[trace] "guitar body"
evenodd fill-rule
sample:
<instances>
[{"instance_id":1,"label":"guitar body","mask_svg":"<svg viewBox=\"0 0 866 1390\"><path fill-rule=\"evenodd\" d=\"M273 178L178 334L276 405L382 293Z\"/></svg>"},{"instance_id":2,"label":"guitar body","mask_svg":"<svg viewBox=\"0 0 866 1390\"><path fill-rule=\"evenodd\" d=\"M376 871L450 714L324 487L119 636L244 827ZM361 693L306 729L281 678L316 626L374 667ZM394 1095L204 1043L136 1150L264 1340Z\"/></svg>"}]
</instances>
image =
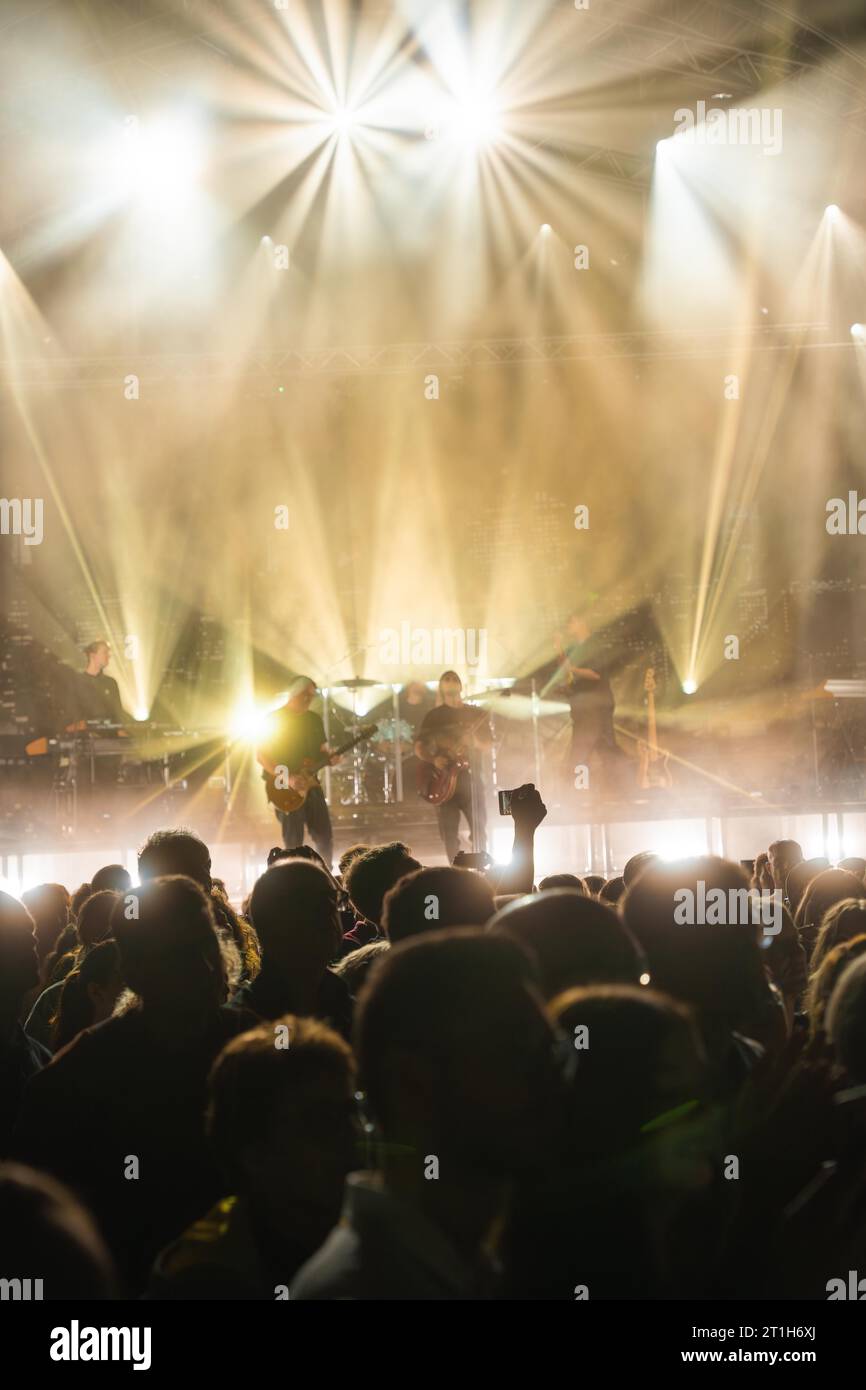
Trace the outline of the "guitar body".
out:
<instances>
[{"instance_id":1,"label":"guitar body","mask_svg":"<svg viewBox=\"0 0 866 1390\"><path fill-rule=\"evenodd\" d=\"M639 785L641 789L659 788L669 788L673 785L672 775L669 765L669 754L660 752L653 758L649 749L641 747L639 753L640 762L639 773Z\"/></svg>"},{"instance_id":2,"label":"guitar body","mask_svg":"<svg viewBox=\"0 0 866 1390\"><path fill-rule=\"evenodd\" d=\"M469 766L467 758L458 758L448 763L445 768L438 768L432 763L419 761L417 772L417 789L419 797L433 805L441 805L451 799L455 792L460 772Z\"/></svg>"},{"instance_id":3,"label":"guitar body","mask_svg":"<svg viewBox=\"0 0 866 1390\"><path fill-rule=\"evenodd\" d=\"M291 774L291 784L286 787L278 786L274 775L263 772L267 799L277 810L285 814L289 814L301 808L305 802L308 793L318 782L313 759L305 759L301 771Z\"/></svg>"},{"instance_id":4,"label":"guitar body","mask_svg":"<svg viewBox=\"0 0 866 1390\"><path fill-rule=\"evenodd\" d=\"M377 724L371 723L363 726L357 736L329 754L317 759L305 758L299 770L290 773L287 768L277 769L281 773L279 783L276 775L263 769L262 774L268 802L283 814L291 814L303 806L310 790L318 784L318 772L332 759L340 756L360 743L369 739L376 733Z\"/></svg>"}]
</instances>

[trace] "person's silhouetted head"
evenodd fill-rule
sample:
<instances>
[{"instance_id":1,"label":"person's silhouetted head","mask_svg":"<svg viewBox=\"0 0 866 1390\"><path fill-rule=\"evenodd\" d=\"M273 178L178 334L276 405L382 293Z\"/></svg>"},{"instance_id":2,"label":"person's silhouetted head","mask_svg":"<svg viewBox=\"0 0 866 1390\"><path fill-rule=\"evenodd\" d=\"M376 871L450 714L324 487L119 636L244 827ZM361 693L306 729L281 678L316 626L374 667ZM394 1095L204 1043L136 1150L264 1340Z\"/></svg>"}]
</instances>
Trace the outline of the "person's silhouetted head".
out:
<instances>
[{"instance_id":1,"label":"person's silhouetted head","mask_svg":"<svg viewBox=\"0 0 866 1390\"><path fill-rule=\"evenodd\" d=\"M786 885L788 875L793 868L804 860L800 844L793 840L779 840L770 844L768 850L768 862L774 885L778 888L784 890Z\"/></svg>"},{"instance_id":2,"label":"person's silhouetted head","mask_svg":"<svg viewBox=\"0 0 866 1390\"><path fill-rule=\"evenodd\" d=\"M462 704L462 683L458 674L452 670L448 670L441 675L438 684L438 690L437 703L452 707Z\"/></svg>"},{"instance_id":3,"label":"person's silhouetted head","mask_svg":"<svg viewBox=\"0 0 866 1390\"><path fill-rule=\"evenodd\" d=\"M385 895L382 918L382 930L391 943L395 944L409 937L438 929L456 926L483 926L495 913L493 888L485 878L471 870L451 867L420 868L405 876Z\"/></svg>"},{"instance_id":4,"label":"person's silhouetted head","mask_svg":"<svg viewBox=\"0 0 866 1390\"><path fill-rule=\"evenodd\" d=\"M306 713L316 695L316 686L312 678L304 675L298 675L291 681L288 692L287 708L294 713Z\"/></svg>"},{"instance_id":5,"label":"person's silhouetted head","mask_svg":"<svg viewBox=\"0 0 866 1390\"><path fill-rule=\"evenodd\" d=\"M702 1039L689 1009L655 990L608 986L569 991L551 1004L553 1019L574 1048L578 1063L573 1077L574 1143L584 1157L601 1158L632 1149L694 1109L705 1099L706 1059ZM705 1158L685 1186L703 1186L712 1176ZM679 1173L673 1185L679 1186L685 1174Z\"/></svg>"},{"instance_id":6,"label":"person's silhouetted head","mask_svg":"<svg viewBox=\"0 0 866 1390\"><path fill-rule=\"evenodd\" d=\"M805 890L795 915L795 922L811 965L812 956L825 915L832 907L846 899L859 899L863 891L863 884L856 876L844 870L826 869L816 875Z\"/></svg>"},{"instance_id":7,"label":"person's silhouetted head","mask_svg":"<svg viewBox=\"0 0 866 1390\"><path fill-rule=\"evenodd\" d=\"M199 1019L225 1002L227 986L226 971L210 900L198 884L183 876L167 876L142 884L117 902L112 914L112 933L119 946L123 981L149 1008L180 1017Z\"/></svg>"},{"instance_id":8,"label":"person's silhouetted head","mask_svg":"<svg viewBox=\"0 0 866 1390\"><path fill-rule=\"evenodd\" d=\"M625 884L622 876L616 876L607 880L599 891L598 895L599 901L612 905L618 903L625 891Z\"/></svg>"},{"instance_id":9,"label":"person's silhouetted head","mask_svg":"<svg viewBox=\"0 0 866 1390\"><path fill-rule=\"evenodd\" d=\"M4 1276L37 1277L42 1281L40 1295L30 1294L48 1301L99 1300L115 1297L114 1272L110 1256L93 1220L74 1195L53 1178L18 1164L0 1164L0 1229L2 1233Z\"/></svg>"},{"instance_id":10,"label":"person's silhouetted head","mask_svg":"<svg viewBox=\"0 0 866 1390\"><path fill-rule=\"evenodd\" d=\"M204 842L191 831L179 829L155 831L148 839L139 853L138 864L139 877L142 884L160 877L181 875L190 878L209 893L212 884L210 852Z\"/></svg>"},{"instance_id":11,"label":"person's silhouetted head","mask_svg":"<svg viewBox=\"0 0 866 1390\"><path fill-rule=\"evenodd\" d=\"M546 1149L561 1096L554 1035L533 985L531 962L521 948L506 938L475 929L449 929L408 940L384 953L372 970L359 1000L355 1028L355 1050L368 1102L386 1140L386 1151L423 1166L425 1154L436 1154L444 1172L501 1175L523 1164L535 1164Z\"/></svg>"},{"instance_id":12,"label":"person's silhouetted head","mask_svg":"<svg viewBox=\"0 0 866 1390\"><path fill-rule=\"evenodd\" d=\"M866 933L844 941L828 950L809 980L804 1006L809 1023L810 1039L815 1040L825 1036L826 1012L828 1003L841 976L853 961L866 953Z\"/></svg>"},{"instance_id":13,"label":"person's silhouetted head","mask_svg":"<svg viewBox=\"0 0 866 1390\"><path fill-rule=\"evenodd\" d=\"M654 852L644 851L631 856L624 866L622 877L626 889L652 864L656 862L661 862L659 855Z\"/></svg>"},{"instance_id":14,"label":"person's silhouetted head","mask_svg":"<svg viewBox=\"0 0 866 1390\"><path fill-rule=\"evenodd\" d=\"M70 913L73 919L77 919L79 913L83 905L92 893L92 885L88 882L84 882L76 889L71 898L70 905Z\"/></svg>"},{"instance_id":15,"label":"person's silhouetted head","mask_svg":"<svg viewBox=\"0 0 866 1390\"><path fill-rule=\"evenodd\" d=\"M110 1017L123 987L119 950L114 940L103 940L91 948L64 980L50 1044L55 1053L72 1041L80 1032L101 1022Z\"/></svg>"},{"instance_id":16,"label":"person's silhouetted head","mask_svg":"<svg viewBox=\"0 0 866 1390\"><path fill-rule=\"evenodd\" d=\"M353 1000L357 997L365 982L371 968L381 954L389 949L389 942L382 938L368 943L350 952L333 966L334 973L343 979Z\"/></svg>"},{"instance_id":17,"label":"person's silhouetted head","mask_svg":"<svg viewBox=\"0 0 866 1390\"><path fill-rule=\"evenodd\" d=\"M7 1025L16 1018L25 995L39 983L39 964L34 921L26 906L10 895L0 891L0 1026Z\"/></svg>"},{"instance_id":18,"label":"person's silhouetted head","mask_svg":"<svg viewBox=\"0 0 866 1390\"><path fill-rule=\"evenodd\" d=\"M866 898L844 898L829 908L823 916L809 964L811 972L815 972L829 952L836 946L866 932Z\"/></svg>"},{"instance_id":19,"label":"person's silhouetted head","mask_svg":"<svg viewBox=\"0 0 866 1390\"><path fill-rule=\"evenodd\" d=\"M407 846L399 841L387 845L374 847L356 858L350 865L346 876L345 887L352 905L360 916L377 927L381 925L384 898L386 894L399 880L422 866L411 854Z\"/></svg>"},{"instance_id":20,"label":"person's silhouetted head","mask_svg":"<svg viewBox=\"0 0 866 1390\"><path fill-rule=\"evenodd\" d=\"M573 874L564 872L549 875L539 881L538 888L539 892L555 889L572 889L588 897L593 890L588 889L587 881Z\"/></svg>"},{"instance_id":21,"label":"person's silhouetted head","mask_svg":"<svg viewBox=\"0 0 866 1390\"><path fill-rule=\"evenodd\" d=\"M763 936L763 926L753 920L753 904L748 901L749 878L738 864L711 856L651 864L628 889L620 906L623 919L643 947L648 960L653 987L695 1007L707 1038L710 1028L720 1050L725 1046L724 1040L734 1029L748 1032L769 1006L769 989L759 942ZM733 902L732 921L698 920L699 905L712 891L721 893L726 913ZM692 904L694 921L688 922L687 902Z\"/></svg>"},{"instance_id":22,"label":"person's silhouetted head","mask_svg":"<svg viewBox=\"0 0 866 1390\"><path fill-rule=\"evenodd\" d=\"M492 931L508 935L528 951L537 963L542 991L546 999L551 999L570 988L597 983L637 984L646 970L646 964L634 938L609 907L572 889L553 889L546 892L522 897L499 911L489 926Z\"/></svg>"},{"instance_id":23,"label":"person's silhouetted head","mask_svg":"<svg viewBox=\"0 0 866 1390\"><path fill-rule=\"evenodd\" d=\"M345 1175L357 1164L357 1132L354 1103L354 1067L350 1047L326 1025L314 1020L286 1015L232 1039L216 1060L210 1076L207 1128L232 1195L245 1196L271 1229L302 1244L310 1254L339 1220Z\"/></svg>"},{"instance_id":24,"label":"person's silhouetted head","mask_svg":"<svg viewBox=\"0 0 866 1390\"><path fill-rule=\"evenodd\" d=\"M124 893L131 887L132 879L128 870L120 864L107 864L95 872L91 884L91 892L95 893L106 890L115 892Z\"/></svg>"},{"instance_id":25,"label":"person's silhouetted head","mask_svg":"<svg viewBox=\"0 0 866 1390\"><path fill-rule=\"evenodd\" d=\"M840 860L837 866L838 869L847 871L862 879L866 880L866 859L858 856L849 856Z\"/></svg>"},{"instance_id":26,"label":"person's silhouetted head","mask_svg":"<svg viewBox=\"0 0 866 1390\"><path fill-rule=\"evenodd\" d=\"M43 883L23 892L21 898L28 910L35 924L37 947L41 962L52 952L61 933L70 921L70 900L68 892L62 885L55 883Z\"/></svg>"},{"instance_id":27,"label":"person's silhouetted head","mask_svg":"<svg viewBox=\"0 0 866 1390\"><path fill-rule=\"evenodd\" d=\"M800 861L789 870L785 883L785 892L791 912L795 914L808 887L817 875L830 867L828 859L822 856Z\"/></svg>"},{"instance_id":28,"label":"person's silhouetted head","mask_svg":"<svg viewBox=\"0 0 866 1390\"><path fill-rule=\"evenodd\" d=\"M851 1081L858 1085L866 1084L866 956L860 956L844 971L831 996L826 1013L826 1029L838 1060L845 1069Z\"/></svg>"},{"instance_id":29,"label":"person's silhouetted head","mask_svg":"<svg viewBox=\"0 0 866 1390\"><path fill-rule=\"evenodd\" d=\"M337 891L330 876L317 865L301 858L275 862L256 882L250 900L250 917L261 946L263 970L280 972L303 965L310 970L323 972L339 952L340 935L337 911Z\"/></svg>"},{"instance_id":30,"label":"person's silhouetted head","mask_svg":"<svg viewBox=\"0 0 866 1390\"><path fill-rule=\"evenodd\" d=\"M111 648L109 642L104 638L99 638L86 645L83 649L86 659L86 671L92 675L100 675L110 663L111 657Z\"/></svg>"},{"instance_id":31,"label":"person's silhouetted head","mask_svg":"<svg viewBox=\"0 0 866 1390\"><path fill-rule=\"evenodd\" d=\"M371 846L360 843L356 843L345 850L339 857L338 866L341 879L345 880L346 875L351 864L358 858L369 850Z\"/></svg>"},{"instance_id":32,"label":"person's silhouetted head","mask_svg":"<svg viewBox=\"0 0 866 1390\"><path fill-rule=\"evenodd\" d=\"M116 891L103 890L92 894L87 900L81 910L77 925L78 940L85 951L111 936L111 920L115 905L121 898L121 893Z\"/></svg>"}]
</instances>

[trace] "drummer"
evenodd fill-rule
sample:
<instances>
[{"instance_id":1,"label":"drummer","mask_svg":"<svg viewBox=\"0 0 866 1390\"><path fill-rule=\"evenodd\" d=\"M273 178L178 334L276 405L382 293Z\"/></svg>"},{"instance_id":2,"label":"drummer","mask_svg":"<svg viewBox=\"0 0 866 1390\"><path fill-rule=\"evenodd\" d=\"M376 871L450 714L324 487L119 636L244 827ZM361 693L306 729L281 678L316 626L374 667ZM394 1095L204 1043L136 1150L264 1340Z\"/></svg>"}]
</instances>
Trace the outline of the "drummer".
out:
<instances>
[{"instance_id":1,"label":"drummer","mask_svg":"<svg viewBox=\"0 0 866 1390\"><path fill-rule=\"evenodd\" d=\"M409 724L409 733L402 729L403 740L412 748L417 731L428 711L433 707L434 697L423 682L413 680L403 687L398 696L398 718L402 724ZM393 722L394 714L393 699L389 693L370 713L368 717L379 723Z\"/></svg>"}]
</instances>

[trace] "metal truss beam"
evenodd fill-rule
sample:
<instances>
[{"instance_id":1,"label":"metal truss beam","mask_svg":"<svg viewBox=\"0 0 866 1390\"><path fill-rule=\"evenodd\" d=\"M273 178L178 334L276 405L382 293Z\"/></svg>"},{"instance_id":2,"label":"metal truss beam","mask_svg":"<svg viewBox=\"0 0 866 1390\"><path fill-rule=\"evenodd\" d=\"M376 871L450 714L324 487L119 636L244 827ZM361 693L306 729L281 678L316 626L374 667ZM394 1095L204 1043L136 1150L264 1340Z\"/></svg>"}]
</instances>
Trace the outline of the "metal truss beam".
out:
<instances>
[{"instance_id":1,"label":"metal truss beam","mask_svg":"<svg viewBox=\"0 0 866 1390\"><path fill-rule=\"evenodd\" d=\"M0 360L0 390L52 388L69 389L100 387L121 389L125 378L134 374L142 385L212 380L280 382L291 378L453 372L476 368L540 365L574 361L625 358L656 359L661 358L692 359L728 356L743 340L742 328L711 330L635 331L616 334L588 334L554 337L516 337L457 342L427 342L252 353L242 358L213 354L170 354L11 360ZM852 347L851 341L832 343L827 323L794 323L756 327L747 333L752 351L778 351L824 347Z\"/></svg>"}]
</instances>

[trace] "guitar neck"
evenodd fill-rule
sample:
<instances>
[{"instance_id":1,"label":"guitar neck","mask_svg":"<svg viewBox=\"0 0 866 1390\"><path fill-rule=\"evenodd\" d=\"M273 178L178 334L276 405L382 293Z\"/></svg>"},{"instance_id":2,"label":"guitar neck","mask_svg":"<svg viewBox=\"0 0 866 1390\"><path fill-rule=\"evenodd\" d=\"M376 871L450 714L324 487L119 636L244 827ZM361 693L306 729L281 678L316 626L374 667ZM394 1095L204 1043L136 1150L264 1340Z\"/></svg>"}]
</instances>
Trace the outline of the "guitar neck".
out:
<instances>
[{"instance_id":1,"label":"guitar neck","mask_svg":"<svg viewBox=\"0 0 866 1390\"><path fill-rule=\"evenodd\" d=\"M647 694L647 740L650 750L650 756L654 758L658 753L657 744L656 721L654 699L654 693L650 690Z\"/></svg>"},{"instance_id":2,"label":"guitar neck","mask_svg":"<svg viewBox=\"0 0 866 1390\"><path fill-rule=\"evenodd\" d=\"M330 761L332 757L341 756L369 737L369 733L364 732L346 742L327 754L322 754L315 765L315 772L323 769Z\"/></svg>"}]
</instances>

